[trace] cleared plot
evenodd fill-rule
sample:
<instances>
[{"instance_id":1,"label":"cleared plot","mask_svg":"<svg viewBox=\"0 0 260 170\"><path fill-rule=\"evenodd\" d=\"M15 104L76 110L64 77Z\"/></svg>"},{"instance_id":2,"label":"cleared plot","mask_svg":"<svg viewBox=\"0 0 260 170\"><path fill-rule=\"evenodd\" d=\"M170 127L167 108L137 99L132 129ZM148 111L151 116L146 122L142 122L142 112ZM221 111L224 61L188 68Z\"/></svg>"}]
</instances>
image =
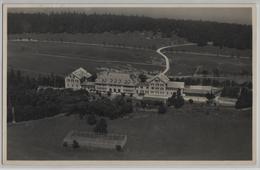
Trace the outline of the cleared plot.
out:
<instances>
[{"instance_id":1,"label":"cleared plot","mask_svg":"<svg viewBox=\"0 0 260 170\"><path fill-rule=\"evenodd\" d=\"M131 49L109 48L100 47L83 45L77 45L60 43L56 43L32 42L8 42L8 66L19 69L30 70L37 72L51 72L59 74L65 74L76 68L80 67L84 67L90 71L96 71L97 67L102 67L122 69L136 69L150 71L163 69L161 64L162 58L152 51L148 51Z\"/></svg>"},{"instance_id":2,"label":"cleared plot","mask_svg":"<svg viewBox=\"0 0 260 170\"><path fill-rule=\"evenodd\" d=\"M236 58L218 57L206 55L192 54L170 53L164 53L167 55L170 61L170 67L169 74L172 75L192 75L195 71L198 66L202 66L201 67L211 73L213 69L218 68L220 71L222 75L235 75L239 74L244 71L247 71L250 75L252 72L252 60L250 59Z\"/></svg>"},{"instance_id":3,"label":"cleared plot","mask_svg":"<svg viewBox=\"0 0 260 170\"><path fill-rule=\"evenodd\" d=\"M70 130L79 130L90 131L94 128L86 124L85 120L79 120L77 116L63 117L59 117L51 119L33 121L29 123L22 123L8 126L8 135L7 144L8 159L13 160L114 160L250 160L252 152L252 121L251 116L252 110L245 111L241 111L230 108L208 108L196 104L192 105L185 105L184 108L176 109L171 108L165 115L159 115L154 112L142 112L134 113L139 116L131 116L131 118L122 118L114 120L108 120L108 131L111 133L119 133L126 134L128 139L124 152L118 152L115 150L104 150L100 149L88 150L82 148L74 150L70 148L62 148L62 140Z\"/></svg>"}]
</instances>

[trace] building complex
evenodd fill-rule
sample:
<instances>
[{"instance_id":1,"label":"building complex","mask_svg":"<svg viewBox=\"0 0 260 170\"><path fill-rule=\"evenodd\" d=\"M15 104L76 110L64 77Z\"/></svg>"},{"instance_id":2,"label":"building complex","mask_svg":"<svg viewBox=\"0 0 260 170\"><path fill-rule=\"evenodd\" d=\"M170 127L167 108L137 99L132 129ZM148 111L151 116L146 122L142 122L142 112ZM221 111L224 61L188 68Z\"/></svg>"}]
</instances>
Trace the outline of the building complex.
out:
<instances>
[{"instance_id":1,"label":"building complex","mask_svg":"<svg viewBox=\"0 0 260 170\"><path fill-rule=\"evenodd\" d=\"M205 94L211 92L216 92L217 90L210 86L186 86L185 88L185 83L183 82L170 81L166 75L162 73L156 75L148 78L144 81L141 81L136 75L127 73L115 72L106 71L98 73L95 81L89 81L91 74L84 69L80 68L70 74L65 77L65 88L70 88L76 90L83 89L92 92L96 91L104 93L110 92L113 94L119 94L124 93L129 95L142 96L148 99L153 99L164 100L170 97L179 90L186 100L192 99L195 101L206 101Z\"/></svg>"}]
</instances>

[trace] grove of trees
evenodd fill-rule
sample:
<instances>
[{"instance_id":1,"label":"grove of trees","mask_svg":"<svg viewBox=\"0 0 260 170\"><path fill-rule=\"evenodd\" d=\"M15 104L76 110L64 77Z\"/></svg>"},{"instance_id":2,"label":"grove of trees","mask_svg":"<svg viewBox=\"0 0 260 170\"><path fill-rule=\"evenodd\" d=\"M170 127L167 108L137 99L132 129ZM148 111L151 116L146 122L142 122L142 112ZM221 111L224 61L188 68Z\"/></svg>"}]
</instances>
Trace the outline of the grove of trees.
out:
<instances>
[{"instance_id":1,"label":"grove of trees","mask_svg":"<svg viewBox=\"0 0 260 170\"><path fill-rule=\"evenodd\" d=\"M133 110L132 104L132 100L124 96L125 95L118 96L112 100L106 97L98 95L92 96L85 90L72 91L71 89L55 90L51 88L43 89L40 90L36 88L43 83L45 86L50 86L54 85L52 79L47 77L56 77L55 75L51 76L42 75L37 78L26 76L19 71L9 70L7 79L8 79L7 99L8 104L7 109L7 116L8 122L13 120L12 108L14 108L16 122L23 121L43 118L46 117L53 116L60 113L77 114L82 118L87 115L88 115L87 123L92 124L96 124L95 115L102 116L112 119L119 117L132 112ZM59 83L55 83L56 87L60 87ZM40 80L45 80L45 79L50 81L42 81ZM63 84L65 79L62 79Z\"/></svg>"},{"instance_id":2,"label":"grove of trees","mask_svg":"<svg viewBox=\"0 0 260 170\"><path fill-rule=\"evenodd\" d=\"M199 46L203 46L207 44L207 42L213 42L213 45L221 47L227 47L241 49L252 49L252 26L250 25L233 24L227 23L221 23L206 21L180 20L161 18L153 18L147 17L104 14L67 13L52 13L48 14L42 13L8 13L8 34L33 33L87 33L94 33L113 32L117 33L137 31L151 31L154 33L161 32L163 37L169 37L176 35L184 38L191 42L198 43Z\"/></svg>"}]
</instances>

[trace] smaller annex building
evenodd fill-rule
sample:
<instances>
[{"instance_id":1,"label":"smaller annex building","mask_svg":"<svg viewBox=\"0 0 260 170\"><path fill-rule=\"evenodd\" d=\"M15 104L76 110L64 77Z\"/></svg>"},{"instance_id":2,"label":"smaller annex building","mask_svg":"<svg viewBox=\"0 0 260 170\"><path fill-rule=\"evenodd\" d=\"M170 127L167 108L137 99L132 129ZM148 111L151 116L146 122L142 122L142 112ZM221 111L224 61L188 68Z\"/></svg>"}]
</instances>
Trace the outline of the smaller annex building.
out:
<instances>
[{"instance_id":1,"label":"smaller annex building","mask_svg":"<svg viewBox=\"0 0 260 170\"><path fill-rule=\"evenodd\" d=\"M207 100L206 95L207 93L211 93L215 95L216 95L221 92L221 88L218 88L210 86L193 85L189 86L186 86L184 90L184 99L186 100L190 100L190 99L197 102L206 102Z\"/></svg>"},{"instance_id":2,"label":"smaller annex building","mask_svg":"<svg viewBox=\"0 0 260 170\"><path fill-rule=\"evenodd\" d=\"M76 90L80 89L83 87L81 86L83 82L87 80L88 78L92 76L91 74L84 69L80 67L80 68L77 69L65 77L65 88L70 88Z\"/></svg>"}]
</instances>

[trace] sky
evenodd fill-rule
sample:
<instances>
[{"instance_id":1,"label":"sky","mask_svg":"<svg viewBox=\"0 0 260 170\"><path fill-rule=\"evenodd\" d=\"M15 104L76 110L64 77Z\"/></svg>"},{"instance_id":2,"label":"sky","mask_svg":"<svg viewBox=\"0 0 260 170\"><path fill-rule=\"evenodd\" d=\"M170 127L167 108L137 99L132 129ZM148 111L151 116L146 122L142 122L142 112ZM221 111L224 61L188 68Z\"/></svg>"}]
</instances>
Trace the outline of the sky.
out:
<instances>
[{"instance_id":1,"label":"sky","mask_svg":"<svg viewBox=\"0 0 260 170\"><path fill-rule=\"evenodd\" d=\"M176 19L195 20L201 20L221 22L230 23L234 23L252 25L252 8L211 8L207 7L203 8L189 8L185 7L179 8L174 7L170 8L153 8L149 7L145 8L141 7L136 8L103 8L97 7L99 8L86 8L15 8L11 8L7 11L14 13L20 12L29 13L41 12L45 13L70 11L71 12L79 12L89 14L97 13L98 14L108 14L129 15L133 15L146 16L154 18L172 18Z\"/></svg>"}]
</instances>

